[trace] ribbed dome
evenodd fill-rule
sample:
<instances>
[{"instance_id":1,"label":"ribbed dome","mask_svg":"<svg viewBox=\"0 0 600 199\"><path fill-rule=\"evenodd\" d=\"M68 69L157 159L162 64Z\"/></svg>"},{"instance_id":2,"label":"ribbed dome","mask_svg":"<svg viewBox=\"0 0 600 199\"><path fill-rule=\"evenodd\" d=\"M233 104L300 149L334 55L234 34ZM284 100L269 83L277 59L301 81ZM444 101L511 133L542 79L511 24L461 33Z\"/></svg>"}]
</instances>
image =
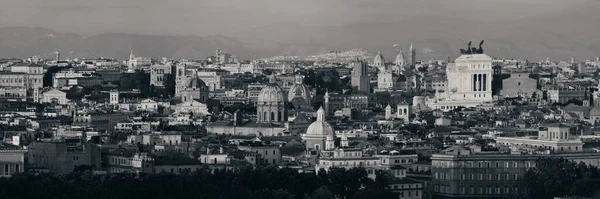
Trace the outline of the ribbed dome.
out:
<instances>
[{"instance_id":1,"label":"ribbed dome","mask_svg":"<svg viewBox=\"0 0 600 199\"><path fill-rule=\"evenodd\" d=\"M300 85L296 84L291 87L288 94L288 101L292 101L293 99L297 97L301 97L303 99L308 103L310 103L311 100L310 91L307 86L303 85Z\"/></svg>"},{"instance_id":2,"label":"ribbed dome","mask_svg":"<svg viewBox=\"0 0 600 199\"><path fill-rule=\"evenodd\" d=\"M197 77L192 77L194 78L189 79L186 85L187 85L187 88L205 88L207 87L204 81Z\"/></svg>"},{"instance_id":3,"label":"ribbed dome","mask_svg":"<svg viewBox=\"0 0 600 199\"><path fill-rule=\"evenodd\" d=\"M258 103L261 104L267 103L270 104L283 103L286 101L284 97L283 92L281 88L275 84L269 84L268 86L264 87L261 91L258 96Z\"/></svg>"},{"instance_id":4,"label":"ribbed dome","mask_svg":"<svg viewBox=\"0 0 600 199\"><path fill-rule=\"evenodd\" d=\"M336 137L334 131L332 127L329 123L325 121L324 113L324 109L321 107L317 112L317 120L310 125L307 129L306 133L307 135L324 137L324 138L329 135Z\"/></svg>"},{"instance_id":5,"label":"ribbed dome","mask_svg":"<svg viewBox=\"0 0 600 199\"><path fill-rule=\"evenodd\" d=\"M303 76L297 74L295 84L289 89L287 98L290 103L293 99L297 97L301 97L303 99L309 104L311 103L311 99L310 92L309 88L302 83Z\"/></svg>"}]
</instances>

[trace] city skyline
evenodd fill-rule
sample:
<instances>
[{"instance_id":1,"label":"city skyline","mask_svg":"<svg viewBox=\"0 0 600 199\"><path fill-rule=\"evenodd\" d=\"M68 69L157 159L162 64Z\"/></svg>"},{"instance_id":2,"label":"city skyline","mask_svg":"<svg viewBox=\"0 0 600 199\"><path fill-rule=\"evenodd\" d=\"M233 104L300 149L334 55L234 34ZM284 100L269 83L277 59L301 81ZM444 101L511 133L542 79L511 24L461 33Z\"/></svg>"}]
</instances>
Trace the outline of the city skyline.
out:
<instances>
[{"instance_id":1,"label":"city skyline","mask_svg":"<svg viewBox=\"0 0 600 199\"><path fill-rule=\"evenodd\" d=\"M598 27L591 25L600 19L595 13L600 7L599 1L583 1L567 2L555 0L547 1L505 1L499 2L463 1L376 1L302 1L289 10L289 3L269 0L262 0L252 4L236 1L205 1L199 4L189 0L165 3L143 1L106 2L61 0L53 3L44 2L8 0L0 10L0 53L4 57L24 57L49 54L58 49L67 57L102 57L126 58L131 49L146 57L198 58L210 55L215 48L227 49L243 59L286 55L307 56L332 51L340 51L361 48L374 52L381 51L385 57L395 57L396 49L392 44L400 44L404 49L414 42L423 60L442 59L459 54L458 47L469 41L485 40L490 56L538 60L545 60L547 56L554 60L570 60L573 56L578 60L593 59L600 54L600 38L596 34ZM19 28L13 26L42 27L50 30ZM24 17L14 17L20 13L29 13ZM147 46L164 46L159 49ZM60 37L61 33L66 33L66 38Z\"/></svg>"}]
</instances>

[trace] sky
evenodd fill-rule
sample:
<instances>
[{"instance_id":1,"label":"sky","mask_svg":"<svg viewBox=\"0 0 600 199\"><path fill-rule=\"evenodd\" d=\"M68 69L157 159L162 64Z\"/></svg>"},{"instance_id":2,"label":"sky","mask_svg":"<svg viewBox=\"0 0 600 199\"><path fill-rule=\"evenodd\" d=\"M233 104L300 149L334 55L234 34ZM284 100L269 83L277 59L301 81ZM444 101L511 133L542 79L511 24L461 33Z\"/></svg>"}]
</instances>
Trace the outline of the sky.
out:
<instances>
[{"instance_id":1,"label":"sky","mask_svg":"<svg viewBox=\"0 0 600 199\"><path fill-rule=\"evenodd\" d=\"M49 28L61 32L72 32L82 34L95 34L112 32L167 35L204 35L227 34L241 32L248 29L277 24L294 23L315 26L336 26L354 23L373 22L394 22L407 17L424 16L443 16L485 21L512 21L532 17L541 17L549 13L562 12L570 8L593 3L597 4L599 0L428 0L0 0L0 26L36 26Z\"/></svg>"}]
</instances>

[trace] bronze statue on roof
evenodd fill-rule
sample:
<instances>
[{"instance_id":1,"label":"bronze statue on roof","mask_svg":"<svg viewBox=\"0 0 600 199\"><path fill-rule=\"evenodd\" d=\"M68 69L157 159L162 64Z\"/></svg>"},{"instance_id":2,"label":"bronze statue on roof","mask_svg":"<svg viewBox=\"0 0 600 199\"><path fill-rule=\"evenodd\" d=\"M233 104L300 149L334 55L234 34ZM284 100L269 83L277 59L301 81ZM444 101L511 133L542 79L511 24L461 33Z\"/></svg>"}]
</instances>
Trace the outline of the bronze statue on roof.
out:
<instances>
[{"instance_id":1,"label":"bronze statue on roof","mask_svg":"<svg viewBox=\"0 0 600 199\"><path fill-rule=\"evenodd\" d=\"M479 48L473 47L471 47L472 42L470 40L466 49L460 49L461 54L483 54L483 50L482 46L484 42L484 40L482 40L479 45Z\"/></svg>"}]
</instances>

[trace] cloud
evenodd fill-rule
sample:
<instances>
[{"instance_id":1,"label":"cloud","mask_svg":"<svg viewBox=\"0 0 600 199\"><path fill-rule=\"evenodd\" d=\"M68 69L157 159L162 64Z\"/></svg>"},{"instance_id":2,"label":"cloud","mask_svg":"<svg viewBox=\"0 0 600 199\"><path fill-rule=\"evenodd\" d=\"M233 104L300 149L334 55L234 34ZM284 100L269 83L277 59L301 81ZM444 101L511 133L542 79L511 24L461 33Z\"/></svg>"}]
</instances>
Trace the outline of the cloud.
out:
<instances>
[{"instance_id":1,"label":"cloud","mask_svg":"<svg viewBox=\"0 0 600 199\"><path fill-rule=\"evenodd\" d=\"M393 21L412 16L444 16L483 20L516 20L522 17L531 17L559 11L569 7L598 2L591 0L572 1L556 0L530 0L526 1L516 0L491 1L487 0L455 0L449 1L437 0L301 0L185 0L66 0L4 0L0 9L0 26L14 25L41 26L85 33L112 32L123 32L161 34L195 34L202 35L235 32L276 23L300 23L310 25L340 25L365 21Z\"/></svg>"}]
</instances>

